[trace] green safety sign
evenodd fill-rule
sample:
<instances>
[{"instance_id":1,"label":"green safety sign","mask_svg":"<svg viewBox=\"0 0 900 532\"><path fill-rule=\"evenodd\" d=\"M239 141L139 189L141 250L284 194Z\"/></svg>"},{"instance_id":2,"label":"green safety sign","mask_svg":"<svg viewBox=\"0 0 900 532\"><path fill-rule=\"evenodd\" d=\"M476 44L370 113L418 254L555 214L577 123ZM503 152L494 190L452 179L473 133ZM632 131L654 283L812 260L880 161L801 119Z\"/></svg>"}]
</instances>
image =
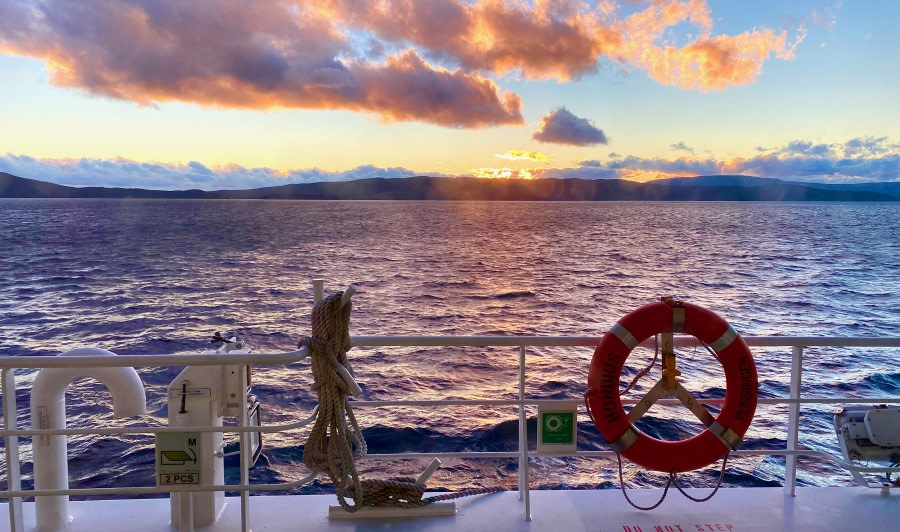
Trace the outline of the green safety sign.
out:
<instances>
[{"instance_id":1,"label":"green safety sign","mask_svg":"<svg viewBox=\"0 0 900 532\"><path fill-rule=\"evenodd\" d=\"M541 444L571 445L574 444L574 433L573 429L575 416L573 412L541 412Z\"/></svg>"},{"instance_id":2,"label":"green safety sign","mask_svg":"<svg viewBox=\"0 0 900 532\"><path fill-rule=\"evenodd\" d=\"M578 418L575 408L558 407L538 408L538 451L559 451L570 450L574 451L576 446L575 442L577 431Z\"/></svg>"}]
</instances>

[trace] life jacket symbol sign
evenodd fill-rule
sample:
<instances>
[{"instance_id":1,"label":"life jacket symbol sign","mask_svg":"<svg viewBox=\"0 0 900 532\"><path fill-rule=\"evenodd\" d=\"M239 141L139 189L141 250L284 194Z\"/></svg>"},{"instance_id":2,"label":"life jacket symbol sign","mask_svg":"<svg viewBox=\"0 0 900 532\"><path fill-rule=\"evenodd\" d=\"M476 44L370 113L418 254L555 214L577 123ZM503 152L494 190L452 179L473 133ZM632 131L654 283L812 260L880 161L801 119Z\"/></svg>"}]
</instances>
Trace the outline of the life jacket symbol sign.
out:
<instances>
[{"instance_id":1,"label":"life jacket symbol sign","mask_svg":"<svg viewBox=\"0 0 900 532\"><path fill-rule=\"evenodd\" d=\"M571 407L555 405L551 408L539 407L538 420L538 452L549 452L572 451L576 449L577 427L577 414L575 405Z\"/></svg>"}]
</instances>

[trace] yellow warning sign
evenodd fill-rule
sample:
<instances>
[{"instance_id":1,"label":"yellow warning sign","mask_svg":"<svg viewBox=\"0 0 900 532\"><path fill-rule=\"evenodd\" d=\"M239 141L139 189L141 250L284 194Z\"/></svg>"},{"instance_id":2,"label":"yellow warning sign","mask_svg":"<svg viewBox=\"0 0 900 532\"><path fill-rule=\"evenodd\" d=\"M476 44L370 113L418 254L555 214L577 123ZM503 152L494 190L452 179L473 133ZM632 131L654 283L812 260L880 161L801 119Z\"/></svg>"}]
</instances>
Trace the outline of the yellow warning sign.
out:
<instances>
[{"instance_id":1,"label":"yellow warning sign","mask_svg":"<svg viewBox=\"0 0 900 532\"><path fill-rule=\"evenodd\" d=\"M164 486L195 484L201 484L201 448L199 444L201 435L197 432L179 432L175 433L161 433L156 436L156 455L157 487Z\"/></svg>"}]
</instances>

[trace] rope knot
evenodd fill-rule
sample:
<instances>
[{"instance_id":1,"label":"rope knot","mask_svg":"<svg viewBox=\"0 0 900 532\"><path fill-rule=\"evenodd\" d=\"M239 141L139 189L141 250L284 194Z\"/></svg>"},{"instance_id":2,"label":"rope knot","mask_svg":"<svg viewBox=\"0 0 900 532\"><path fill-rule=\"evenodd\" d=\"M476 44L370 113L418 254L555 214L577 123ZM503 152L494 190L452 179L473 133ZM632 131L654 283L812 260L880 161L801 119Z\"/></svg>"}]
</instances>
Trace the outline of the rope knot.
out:
<instances>
[{"instance_id":1,"label":"rope knot","mask_svg":"<svg viewBox=\"0 0 900 532\"><path fill-rule=\"evenodd\" d=\"M361 482L365 495L365 504L373 506L386 506L409 507L426 505L427 501L421 500L425 490L424 484L418 484L412 477L397 477L392 479L380 480L365 480Z\"/></svg>"},{"instance_id":2,"label":"rope knot","mask_svg":"<svg viewBox=\"0 0 900 532\"><path fill-rule=\"evenodd\" d=\"M352 304L340 305L342 292L336 292L317 303L312 310L312 335L299 338L298 347L305 345L310 349L311 366L319 408L315 423L303 450L303 464L312 471L326 473L335 487L340 506L347 512L355 512L364 506L414 507L470 495L501 491L501 488L477 488L423 499L425 485L410 477L400 477L383 480L360 480L354 460L366 454L367 446L348 399L349 389L337 369L340 364L353 374L346 352L352 347L349 335L349 321Z\"/></svg>"},{"instance_id":3,"label":"rope knot","mask_svg":"<svg viewBox=\"0 0 900 532\"><path fill-rule=\"evenodd\" d=\"M301 338L297 345L309 345L314 385L319 405L319 412L303 451L303 464L311 470L327 474L334 485L341 505L346 511L353 512L361 508L364 492L355 465L355 458L366 455L366 443L348 400L348 388L336 369L338 364L343 365L352 375L353 371L347 358L347 352L351 346L349 335L349 321L352 304L340 305L341 292L336 292L321 300L314 306L311 318L312 334ZM346 499L352 499L355 503L351 506Z\"/></svg>"},{"instance_id":4,"label":"rope knot","mask_svg":"<svg viewBox=\"0 0 900 532\"><path fill-rule=\"evenodd\" d=\"M305 346L309 347L311 356L314 353L324 349L327 343L317 337L311 336L301 336L297 343L298 348Z\"/></svg>"}]
</instances>

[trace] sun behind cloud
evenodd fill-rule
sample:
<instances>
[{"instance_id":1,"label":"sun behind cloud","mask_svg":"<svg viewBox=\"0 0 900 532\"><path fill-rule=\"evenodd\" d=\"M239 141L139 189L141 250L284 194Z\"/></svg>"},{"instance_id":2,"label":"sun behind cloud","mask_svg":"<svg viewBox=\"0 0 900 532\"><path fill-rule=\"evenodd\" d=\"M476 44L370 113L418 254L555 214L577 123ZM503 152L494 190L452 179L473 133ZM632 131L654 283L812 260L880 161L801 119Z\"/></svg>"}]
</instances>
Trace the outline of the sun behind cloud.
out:
<instances>
[{"instance_id":1,"label":"sun behind cloud","mask_svg":"<svg viewBox=\"0 0 900 532\"><path fill-rule=\"evenodd\" d=\"M514 179L531 180L537 177L536 172L525 168L514 168L504 167L500 168L490 167L482 167L469 170L473 177L489 179Z\"/></svg>"},{"instance_id":2,"label":"sun behind cloud","mask_svg":"<svg viewBox=\"0 0 900 532\"><path fill-rule=\"evenodd\" d=\"M524 160L545 163L550 162L551 158L547 155L541 152L536 151L516 150L509 150L502 154L495 154L495 157L506 160L513 160L511 161Z\"/></svg>"}]
</instances>

